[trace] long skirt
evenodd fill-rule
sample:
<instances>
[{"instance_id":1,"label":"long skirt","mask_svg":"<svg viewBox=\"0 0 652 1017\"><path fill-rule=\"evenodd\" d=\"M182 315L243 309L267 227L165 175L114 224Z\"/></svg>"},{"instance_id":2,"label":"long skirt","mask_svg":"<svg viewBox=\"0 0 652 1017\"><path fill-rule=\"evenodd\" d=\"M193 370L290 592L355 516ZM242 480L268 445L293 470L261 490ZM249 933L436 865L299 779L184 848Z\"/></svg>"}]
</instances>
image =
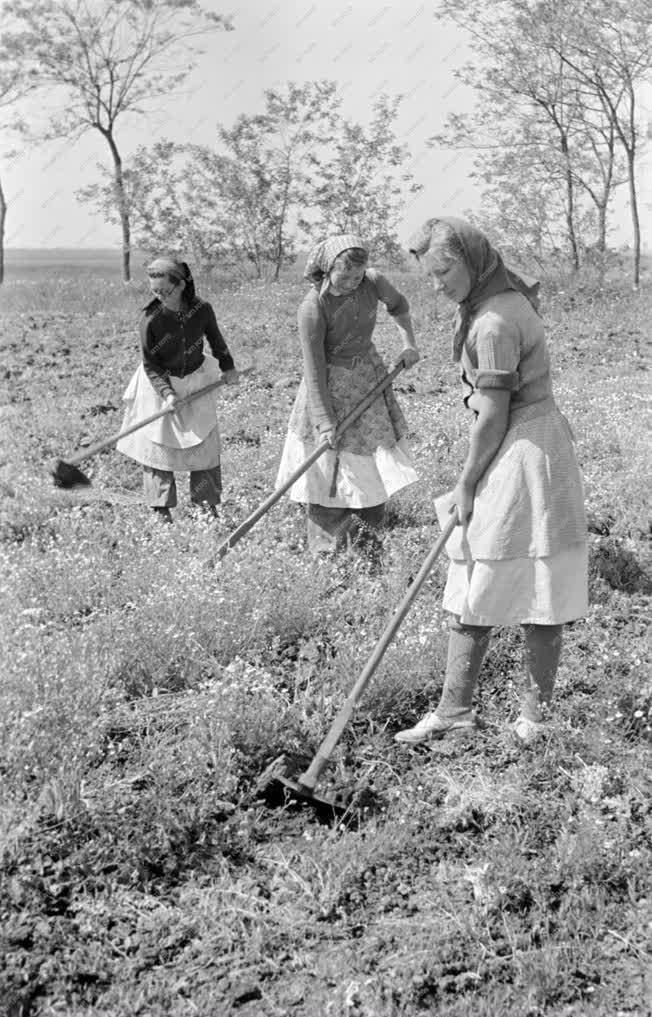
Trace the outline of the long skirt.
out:
<instances>
[{"instance_id":1,"label":"long skirt","mask_svg":"<svg viewBox=\"0 0 652 1017\"><path fill-rule=\"evenodd\" d=\"M290 488L290 499L296 502L332 507L365 508L384 504L390 496L418 479L406 439L407 426L390 385L344 433L337 450L328 450ZM353 366L328 365L328 387L337 420L341 420L387 372L378 352L373 347L368 355ZM319 445L319 437L311 418L305 381L302 380L291 415L277 478L277 486L284 482L294 471Z\"/></svg>"}]
</instances>

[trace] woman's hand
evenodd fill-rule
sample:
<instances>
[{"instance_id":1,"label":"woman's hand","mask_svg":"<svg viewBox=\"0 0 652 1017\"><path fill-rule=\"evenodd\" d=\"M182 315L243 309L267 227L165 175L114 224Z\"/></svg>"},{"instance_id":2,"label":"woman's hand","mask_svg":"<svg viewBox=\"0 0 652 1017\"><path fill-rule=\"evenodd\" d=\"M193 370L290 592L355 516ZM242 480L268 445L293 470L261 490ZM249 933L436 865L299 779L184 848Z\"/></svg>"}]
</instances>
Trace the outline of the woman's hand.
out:
<instances>
[{"instance_id":1,"label":"woman's hand","mask_svg":"<svg viewBox=\"0 0 652 1017\"><path fill-rule=\"evenodd\" d=\"M398 359L403 362L406 369L408 369L416 364L420 359L420 353L416 347L406 346L401 352Z\"/></svg>"},{"instance_id":2,"label":"woman's hand","mask_svg":"<svg viewBox=\"0 0 652 1017\"><path fill-rule=\"evenodd\" d=\"M449 513L455 512L457 519L457 525L467 526L472 513L475 490L476 488L460 480L448 497L449 505Z\"/></svg>"},{"instance_id":3,"label":"woman's hand","mask_svg":"<svg viewBox=\"0 0 652 1017\"><path fill-rule=\"evenodd\" d=\"M239 374L236 368L228 370L223 375L225 384L230 385L239 385Z\"/></svg>"},{"instance_id":4,"label":"woman's hand","mask_svg":"<svg viewBox=\"0 0 652 1017\"><path fill-rule=\"evenodd\" d=\"M336 434L336 426L332 426L320 431L319 438L320 436L320 443L327 440L331 448L334 450L339 442L339 438Z\"/></svg>"},{"instance_id":5,"label":"woman's hand","mask_svg":"<svg viewBox=\"0 0 652 1017\"><path fill-rule=\"evenodd\" d=\"M178 400L178 396L173 391L165 397L165 409L173 410Z\"/></svg>"}]
</instances>

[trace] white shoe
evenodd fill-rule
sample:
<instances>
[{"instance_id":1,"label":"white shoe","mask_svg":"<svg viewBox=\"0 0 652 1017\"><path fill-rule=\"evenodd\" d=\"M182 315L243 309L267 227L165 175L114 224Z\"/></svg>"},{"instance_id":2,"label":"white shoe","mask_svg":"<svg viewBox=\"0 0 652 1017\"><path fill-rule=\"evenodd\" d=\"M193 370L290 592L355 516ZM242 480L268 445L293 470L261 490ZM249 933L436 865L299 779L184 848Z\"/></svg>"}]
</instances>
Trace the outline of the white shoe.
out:
<instances>
[{"instance_id":1,"label":"white shoe","mask_svg":"<svg viewBox=\"0 0 652 1017\"><path fill-rule=\"evenodd\" d=\"M521 715L517 719L511 726L512 730L520 741L525 744L531 744L546 732L546 725L542 722L535 722Z\"/></svg>"},{"instance_id":2,"label":"white shoe","mask_svg":"<svg viewBox=\"0 0 652 1017\"><path fill-rule=\"evenodd\" d=\"M415 745L427 741L443 738L445 734L464 730L468 732L475 731L477 727L477 723L475 715L472 711L456 719L448 720L440 718L434 711L425 715L414 727L397 732L394 736L394 740L400 743Z\"/></svg>"}]
</instances>

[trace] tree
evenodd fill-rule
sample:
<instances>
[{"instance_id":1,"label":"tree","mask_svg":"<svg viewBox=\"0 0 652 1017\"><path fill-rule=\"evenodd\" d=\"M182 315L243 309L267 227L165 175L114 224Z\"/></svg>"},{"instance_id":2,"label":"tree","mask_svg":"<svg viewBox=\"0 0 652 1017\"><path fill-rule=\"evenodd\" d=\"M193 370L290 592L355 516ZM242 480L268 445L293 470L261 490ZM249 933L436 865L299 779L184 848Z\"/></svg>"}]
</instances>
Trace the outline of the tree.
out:
<instances>
[{"instance_id":1,"label":"tree","mask_svg":"<svg viewBox=\"0 0 652 1017\"><path fill-rule=\"evenodd\" d=\"M289 83L285 89L266 91L264 113L239 116L231 128L217 127L217 147L173 144L164 140L149 149L138 148L124 174L124 198L132 220L138 246L149 252L172 246L207 267L220 263L246 275L253 269L258 278L278 277L282 267L294 259L293 232L297 208L304 207L311 197L312 181L308 155L323 147L336 129L339 104L333 82L315 82L300 86ZM81 199L93 202L109 221L115 221L112 181L106 180L77 192Z\"/></svg>"},{"instance_id":2,"label":"tree","mask_svg":"<svg viewBox=\"0 0 652 1017\"><path fill-rule=\"evenodd\" d=\"M589 95L597 98L613 132L625 154L633 235L634 264L633 269L633 287L639 288L641 243L636 176L636 160L641 134L637 118L637 88L639 83L649 79L652 68L652 12L646 0L574 0L569 7L564 5L563 14L572 24L572 43L560 57L582 84ZM543 10L550 8L557 12L561 0L545 0L541 5ZM555 48L554 38L550 43L551 48Z\"/></svg>"},{"instance_id":3,"label":"tree","mask_svg":"<svg viewBox=\"0 0 652 1017\"><path fill-rule=\"evenodd\" d=\"M140 146L132 155L123 173L123 194L136 247L150 255L166 252L182 255L200 266L211 265L225 235L219 217L214 215L214 190L199 183L194 160L190 157L189 147L163 140L150 147ZM105 220L112 224L120 224L120 213L116 205L113 175L100 165L101 181L76 191L78 199L94 204Z\"/></svg>"},{"instance_id":4,"label":"tree","mask_svg":"<svg viewBox=\"0 0 652 1017\"><path fill-rule=\"evenodd\" d=\"M443 132L428 140L431 145L452 148L472 148L475 154L473 176L485 185L483 192L483 217L491 223L492 233L504 243L516 242L524 245L528 254L541 263L547 251L565 249L574 268L579 268L580 251L583 246L581 226L586 220L580 212L576 195L577 180L574 168L574 153L570 147L566 118L560 119L556 128L526 105L519 109L514 97L494 95L489 99L485 94L483 103L476 113L463 117L449 115Z\"/></svg>"},{"instance_id":5,"label":"tree","mask_svg":"<svg viewBox=\"0 0 652 1017\"><path fill-rule=\"evenodd\" d=\"M518 260L525 258L534 261L541 269L550 253L568 250L567 217L565 204L564 173L557 151L546 141L538 137L531 124L531 133L525 128L517 133L514 129L504 136L502 146L483 153L477 161L478 167L473 175L484 183L483 209L478 216L481 226L485 226L502 249ZM509 187L504 186L508 179Z\"/></svg>"},{"instance_id":6,"label":"tree","mask_svg":"<svg viewBox=\"0 0 652 1017\"><path fill-rule=\"evenodd\" d=\"M302 230L312 237L325 235L330 232L356 232L365 237L376 256L395 262L403 260L398 233L401 213L408 195L418 192L421 188L403 167L408 157L407 147L397 144L393 126L397 117L401 99L382 96L372 106L372 119L368 127L343 119L327 153L312 154L310 160L316 180L311 204L314 211L312 219L303 214L299 221Z\"/></svg>"},{"instance_id":7,"label":"tree","mask_svg":"<svg viewBox=\"0 0 652 1017\"><path fill-rule=\"evenodd\" d=\"M503 174L506 167L513 171L513 161L506 157L506 137L515 156L520 151L534 168L531 196L536 203L543 173L549 172L563 184L565 231L573 265L579 268L581 251L589 245L582 238L581 227L593 222L597 231L595 250L606 251L607 210L615 186L622 182L617 140L623 132L616 113L620 101L615 88L612 97L598 87L598 75L589 73L607 60L596 31L587 31L589 8L596 9L588 0L503 0L498 11L468 0L450 0L444 11L473 34L483 61L462 71L463 81L477 84L483 107L473 123L493 139L493 152L478 159L480 171L495 187L485 195L495 201L501 182L511 194L514 181ZM596 13L596 20L604 25L619 18L606 3ZM459 124L449 120L443 141L460 140ZM642 0L632 0L639 27L644 21ZM477 141L466 123L464 141ZM553 147L557 152L556 167L550 165Z\"/></svg>"},{"instance_id":8,"label":"tree","mask_svg":"<svg viewBox=\"0 0 652 1017\"><path fill-rule=\"evenodd\" d=\"M28 94L34 86L30 78L25 76L17 66L9 63L0 64L0 113L6 114L17 102ZM0 285L4 280L4 245L6 220L8 205L0 176ZM12 131L21 132L25 129L23 123L16 115L13 119L3 125L3 137L6 138ZM8 150L2 154L9 159L14 154Z\"/></svg>"},{"instance_id":9,"label":"tree","mask_svg":"<svg viewBox=\"0 0 652 1017\"><path fill-rule=\"evenodd\" d=\"M377 254L395 257L401 254L396 233L401 201L406 190L416 190L400 167L408 153L394 144L391 126L398 104L381 100L369 129L342 120L336 86L333 82L315 82L300 86L290 83L285 89L266 91L264 113L238 117L231 128L219 127L216 148L162 142L150 149L138 149L124 178L124 193L140 248L149 250L171 247L186 252L199 264L228 266L240 273L278 279L282 267L293 261L298 228L310 235L335 230L361 230ZM84 199L94 201L103 213L114 218L110 180L79 192Z\"/></svg>"},{"instance_id":10,"label":"tree","mask_svg":"<svg viewBox=\"0 0 652 1017\"><path fill-rule=\"evenodd\" d=\"M7 60L19 65L43 89L53 90L62 97L60 112L42 132L42 136L75 138L88 129L99 131L110 149L113 171L113 199L121 227L124 280L130 279L131 229L123 163L116 136L117 123L128 115L142 115L152 102L173 92L193 67L192 41L210 31L232 27L224 17L206 12L197 0L17 0L2 11L5 24L0 51L0 64Z\"/></svg>"},{"instance_id":11,"label":"tree","mask_svg":"<svg viewBox=\"0 0 652 1017\"><path fill-rule=\"evenodd\" d=\"M240 116L231 129L220 128L219 137L231 159L234 170L226 179L230 207L236 219L240 246L261 275L263 262L273 265L273 277L277 280L282 265L294 259L294 251L291 219L314 201L315 189L314 168L327 161L329 142L339 129L341 103L335 82L317 81L302 86L289 82L284 91L266 90L265 95L265 111L258 116Z\"/></svg>"},{"instance_id":12,"label":"tree","mask_svg":"<svg viewBox=\"0 0 652 1017\"><path fill-rule=\"evenodd\" d=\"M270 270L276 275L280 266L292 258L291 240L286 236L282 259L277 256L277 227L266 204L267 190L260 176L245 165L206 146L182 145L162 140L150 148L142 147L136 150L124 175L124 191L135 241L139 249L151 255L164 251L188 259L197 267L211 269L218 265L233 270L244 278L253 270L257 278L265 278ZM105 180L78 191L78 198L94 203L108 222L116 222L112 181L105 172Z\"/></svg>"}]
</instances>

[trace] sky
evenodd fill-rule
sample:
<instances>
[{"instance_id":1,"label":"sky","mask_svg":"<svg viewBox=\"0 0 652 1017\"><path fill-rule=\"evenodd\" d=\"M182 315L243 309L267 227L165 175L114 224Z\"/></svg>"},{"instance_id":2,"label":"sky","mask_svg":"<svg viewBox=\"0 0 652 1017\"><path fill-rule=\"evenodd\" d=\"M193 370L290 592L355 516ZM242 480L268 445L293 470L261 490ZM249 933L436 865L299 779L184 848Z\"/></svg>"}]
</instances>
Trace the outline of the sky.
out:
<instances>
[{"instance_id":1,"label":"sky","mask_svg":"<svg viewBox=\"0 0 652 1017\"><path fill-rule=\"evenodd\" d=\"M265 89L282 87L285 83L328 79L337 82L345 116L366 124L373 101L382 93L405 96L396 126L397 139L410 147L409 169L423 189L403 211L403 241L428 217L441 213L472 212L480 207L480 187L470 177L472 152L435 150L425 141L443 128L448 113L470 113L475 95L455 78L455 70L468 58L467 39L459 29L434 17L435 4L413 0L294 0L207 0L205 6L216 12L231 15L235 31L206 35L194 70L172 96L143 116L119 121L116 136L125 162L136 147L163 139L211 145L216 138L216 124L230 126L239 114L262 112ZM75 198L75 190L99 180L98 163L111 164L107 144L96 131L90 131L75 142L59 141L36 147L3 161L1 177L9 206L6 228L6 247L119 247L119 231ZM643 193L644 232L652 236L652 161L644 178L651 185ZM622 200L613 240L622 242L627 237L627 210ZM42 116L43 107L26 107L27 116Z\"/></svg>"}]
</instances>

